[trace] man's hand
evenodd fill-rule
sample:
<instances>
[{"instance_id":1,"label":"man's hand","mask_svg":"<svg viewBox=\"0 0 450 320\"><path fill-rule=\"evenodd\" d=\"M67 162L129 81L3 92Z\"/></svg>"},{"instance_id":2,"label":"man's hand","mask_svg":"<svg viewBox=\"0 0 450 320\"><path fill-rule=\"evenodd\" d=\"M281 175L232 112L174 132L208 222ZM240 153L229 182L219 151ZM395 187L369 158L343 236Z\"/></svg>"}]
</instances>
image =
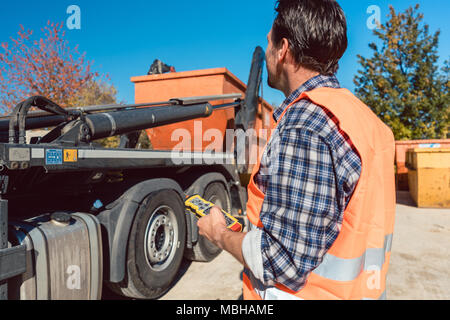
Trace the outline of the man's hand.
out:
<instances>
[{"instance_id":1,"label":"man's hand","mask_svg":"<svg viewBox=\"0 0 450 320\"><path fill-rule=\"evenodd\" d=\"M224 250L223 239L223 234L228 231L225 219L220 208L216 207L213 207L210 212L210 214L202 218L198 222L199 234L203 236L220 248Z\"/></svg>"},{"instance_id":2,"label":"man's hand","mask_svg":"<svg viewBox=\"0 0 450 320\"><path fill-rule=\"evenodd\" d=\"M242 244L246 234L233 232L227 228L226 221L220 208L214 206L211 210L210 214L202 218L198 222L199 234L203 236L221 249L229 252L242 264L246 267L242 252Z\"/></svg>"}]
</instances>

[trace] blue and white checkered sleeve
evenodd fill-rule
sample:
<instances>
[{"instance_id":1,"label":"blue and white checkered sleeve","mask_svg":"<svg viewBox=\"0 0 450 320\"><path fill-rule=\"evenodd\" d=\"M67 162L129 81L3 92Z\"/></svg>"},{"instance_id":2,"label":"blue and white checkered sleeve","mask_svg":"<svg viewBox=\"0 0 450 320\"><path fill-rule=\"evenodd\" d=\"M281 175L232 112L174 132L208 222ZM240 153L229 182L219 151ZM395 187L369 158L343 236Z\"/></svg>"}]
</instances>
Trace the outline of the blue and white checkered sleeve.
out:
<instances>
[{"instance_id":1,"label":"blue and white checkered sleeve","mask_svg":"<svg viewBox=\"0 0 450 320\"><path fill-rule=\"evenodd\" d=\"M261 249L264 275L264 283L268 285L281 284L294 291L298 291L302 289L308 276L322 261L324 256L334 242L339 233L341 220L337 203L335 170L329 146L322 138L312 131L301 128L285 129L280 135L276 159L271 165L270 175L268 181L265 199L260 217L264 227L261 237Z\"/></svg>"}]
</instances>

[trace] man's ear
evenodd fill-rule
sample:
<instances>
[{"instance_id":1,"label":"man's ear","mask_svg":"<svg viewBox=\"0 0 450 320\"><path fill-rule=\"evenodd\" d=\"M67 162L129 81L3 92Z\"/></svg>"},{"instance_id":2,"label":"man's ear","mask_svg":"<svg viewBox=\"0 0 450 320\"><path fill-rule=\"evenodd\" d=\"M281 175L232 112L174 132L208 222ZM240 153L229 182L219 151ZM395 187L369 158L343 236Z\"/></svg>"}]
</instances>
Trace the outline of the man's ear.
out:
<instances>
[{"instance_id":1,"label":"man's ear","mask_svg":"<svg viewBox=\"0 0 450 320\"><path fill-rule=\"evenodd\" d=\"M287 61L289 49L289 41L285 38L283 38L281 42L281 46L279 50L278 51L278 59L280 63L284 62L288 62Z\"/></svg>"}]
</instances>

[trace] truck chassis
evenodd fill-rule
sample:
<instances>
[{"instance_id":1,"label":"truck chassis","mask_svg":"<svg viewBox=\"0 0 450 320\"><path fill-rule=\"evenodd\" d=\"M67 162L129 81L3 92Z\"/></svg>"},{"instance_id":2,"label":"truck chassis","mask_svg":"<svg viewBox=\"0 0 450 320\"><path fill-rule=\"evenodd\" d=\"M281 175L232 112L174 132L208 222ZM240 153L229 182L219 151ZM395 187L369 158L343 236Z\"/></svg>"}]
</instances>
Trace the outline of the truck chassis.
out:
<instances>
[{"instance_id":1,"label":"truck chassis","mask_svg":"<svg viewBox=\"0 0 450 320\"><path fill-rule=\"evenodd\" d=\"M70 109L63 109L48 99L41 97L33 97L20 103L9 117L0 120L0 299L101 299L103 281L116 292L127 297L142 299L156 299L166 292L175 278L183 256L193 260L210 261L220 253L219 249L199 236L195 217L185 213L184 202L186 195L199 194L241 218L245 212L246 190L240 181L241 168L236 163L236 153L179 152L136 149L137 137L143 129L209 116L217 109L236 108L236 128L249 129L256 115L264 52L258 47L254 54L247 94L244 101L236 96L227 96L174 99L167 102L124 106L107 106ZM80 275L82 283L70 282L77 269L58 258L50 259L52 254L66 255L68 260L83 254L86 249L91 259L80 268L88 275ZM121 135L121 146L117 149L106 149L95 144L94 140ZM55 127L46 135L26 143L25 133L28 129ZM231 99L235 102L212 107L209 101ZM37 230L42 233L43 248L38 250ZM82 294L76 291L81 285L91 288ZM87 227L86 236L73 236L76 232L83 234L84 223ZM33 106L43 110L29 112Z\"/></svg>"}]
</instances>

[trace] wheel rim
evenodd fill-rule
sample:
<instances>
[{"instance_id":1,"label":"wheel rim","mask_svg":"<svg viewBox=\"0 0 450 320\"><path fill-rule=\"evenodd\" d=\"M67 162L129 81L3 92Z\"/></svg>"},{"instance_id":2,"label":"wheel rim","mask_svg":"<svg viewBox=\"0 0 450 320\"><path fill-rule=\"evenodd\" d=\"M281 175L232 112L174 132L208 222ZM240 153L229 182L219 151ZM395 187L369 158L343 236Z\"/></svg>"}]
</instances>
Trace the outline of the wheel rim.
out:
<instances>
[{"instance_id":1,"label":"wheel rim","mask_svg":"<svg viewBox=\"0 0 450 320\"><path fill-rule=\"evenodd\" d=\"M146 228L145 237L145 253L147 262L152 269L156 271L161 271L167 268L173 260L178 246L178 225L174 211L169 206L161 206L152 212Z\"/></svg>"}]
</instances>

